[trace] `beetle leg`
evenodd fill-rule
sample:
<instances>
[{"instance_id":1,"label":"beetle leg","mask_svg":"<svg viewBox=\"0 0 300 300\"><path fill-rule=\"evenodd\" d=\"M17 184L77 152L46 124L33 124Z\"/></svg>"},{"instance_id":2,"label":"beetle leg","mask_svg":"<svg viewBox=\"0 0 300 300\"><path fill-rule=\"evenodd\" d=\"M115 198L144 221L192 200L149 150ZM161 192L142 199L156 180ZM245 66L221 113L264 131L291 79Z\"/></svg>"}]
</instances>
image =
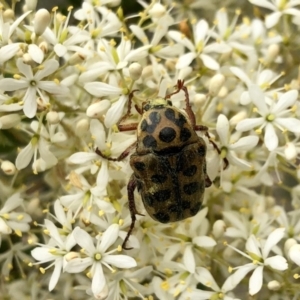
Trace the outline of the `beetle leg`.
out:
<instances>
[{"instance_id":1,"label":"beetle leg","mask_svg":"<svg viewBox=\"0 0 300 300\"><path fill-rule=\"evenodd\" d=\"M129 93L128 100L128 106L126 114L119 120L118 125L127 118L131 115L132 100L134 96L134 92L139 91L137 90L138 89L134 90Z\"/></svg>"},{"instance_id":2,"label":"beetle leg","mask_svg":"<svg viewBox=\"0 0 300 300\"><path fill-rule=\"evenodd\" d=\"M136 180L134 175L133 173L128 183L127 188L128 196L129 208L131 216L131 224L126 236L126 237L123 242L122 247L123 249L128 250L132 249L133 248L128 248L127 249L126 244L134 228L135 223L136 219L136 214L142 215L143 217L143 214L138 213L135 205L134 196L134 191L137 185Z\"/></svg>"},{"instance_id":3,"label":"beetle leg","mask_svg":"<svg viewBox=\"0 0 300 300\"><path fill-rule=\"evenodd\" d=\"M135 142L131 145L123 152L116 158L109 157L105 155L97 148L96 148L95 152L100 156L103 158L104 158L110 161L121 161L129 155L136 146L136 142Z\"/></svg>"},{"instance_id":4,"label":"beetle leg","mask_svg":"<svg viewBox=\"0 0 300 300\"><path fill-rule=\"evenodd\" d=\"M132 131L137 129L138 125L138 123L131 123L127 124L118 124L118 127L119 131Z\"/></svg>"},{"instance_id":5,"label":"beetle leg","mask_svg":"<svg viewBox=\"0 0 300 300\"><path fill-rule=\"evenodd\" d=\"M218 152L219 156L221 153L221 151L217 145L211 138L208 132L205 132L205 136L209 139L209 142L213 145L214 149ZM227 169L227 168L229 164L229 162L227 158L225 156L223 159L224 167L223 165L223 170Z\"/></svg>"}]
</instances>

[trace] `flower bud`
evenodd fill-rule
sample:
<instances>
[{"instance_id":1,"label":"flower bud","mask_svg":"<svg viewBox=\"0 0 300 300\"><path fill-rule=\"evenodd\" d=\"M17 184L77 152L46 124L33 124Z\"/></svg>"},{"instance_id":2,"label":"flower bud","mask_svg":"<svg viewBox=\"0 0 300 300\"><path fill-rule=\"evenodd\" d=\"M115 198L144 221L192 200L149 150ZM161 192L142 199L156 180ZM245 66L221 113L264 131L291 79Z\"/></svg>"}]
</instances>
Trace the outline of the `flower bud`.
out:
<instances>
[{"instance_id":1,"label":"flower bud","mask_svg":"<svg viewBox=\"0 0 300 300\"><path fill-rule=\"evenodd\" d=\"M197 108L201 108L204 104L206 102L207 98L205 94L203 94L199 93L195 95L194 98L194 103Z\"/></svg>"},{"instance_id":2,"label":"flower bud","mask_svg":"<svg viewBox=\"0 0 300 300\"><path fill-rule=\"evenodd\" d=\"M45 55L48 51L49 47L47 42L45 41L44 41L40 43L39 46L39 47L43 52Z\"/></svg>"},{"instance_id":3,"label":"flower bud","mask_svg":"<svg viewBox=\"0 0 300 300\"><path fill-rule=\"evenodd\" d=\"M153 72L152 67L153 69L152 65L147 65L147 66L143 68L142 74L142 78L144 79L148 79L147 78L152 76Z\"/></svg>"},{"instance_id":4,"label":"flower bud","mask_svg":"<svg viewBox=\"0 0 300 300\"><path fill-rule=\"evenodd\" d=\"M98 102L91 104L87 109L86 113L88 117L93 118L97 118L101 117L106 113L108 109L111 105L111 103L109 100L105 99Z\"/></svg>"},{"instance_id":5,"label":"flower bud","mask_svg":"<svg viewBox=\"0 0 300 300\"><path fill-rule=\"evenodd\" d=\"M14 175L16 171L16 167L15 166L12 162L5 160L6 161L2 161L1 166L2 171L7 175Z\"/></svg>"},{"instance_id":6,"label":"flower bud","mask_svg":"<svg viewBox=\"0 0 300 300\"><path fill-rule=\"evenodd\" d=\"M130 76L133 80L137 80L139 79L141 75L143 70L142 66L138 63L134 63L130 64L129 68L129 72Z\"/></svg>"},{"instance_id":7,"label":"flower bud","mask_svg":"<svg viewBox=\"0 0 300 300\"><path fill-rule=\"evenodd\" d=\"M6 9L3 14L4 23L5 22L9 22L14 20L15 16L15 14L13 10L11 9Z\"/></svg>"},{"instance_id":8,"label":"flower bud","mask_svg":"<svg viewBox=\"0 0 300 300\"><path fill-rule=\"evenodd\" d=\"M221 74L215 74L211 79L209 83L209 91L210 95L214 96L218 95L219 92L223 85L225 81L225 76Z\"/></svg>"},{"instance_id":9,"label":"flower bud","mask_svg":"<svg viewBox=\"0 0 300 300\"><path fill-rule=\"evenodd\" d=\"M37 5L37 1L39 0L25 0L27 10L29 11L30 10L35 10Z\"/></svg>"},{"instance_id":10,"label":"flower bud","mask_svg":"<svg viewBox=\"0 0 300 300\"><path fill-rule=\"evenodd\" d=\"M68 262L76 258L78 258L81 256L76 252L72 251L65 255L65 257L64 257L67 262Z\"/></svg>"},{"instance_id":11,"label":"flower bud","mask_svg":"<svg viewBox=\"0 0 300 300\"><path fill-rule=\"evenodd\" d=\"M58 113L54 111L51 111L47 113L46 120L47 120L49 124L58 124L60 122L59 115Z\"/></svg>"},{"instance_id":12,"label":"flower bud","mask_svg":"<svg viewBox=\"0 0 300 300\"><path fill-rule=\"evenodd\" d=\"M288 252L288 256L293 262L299 266L300 266L300 244L295 244L291 246Z\"/></svg>"},{"instance_id":13,"label":"flower bud","mask_svg":"<svg viewBox=\"0 0 300 300\"><path fill-rule=\"evenodd\" d=\"M160 18L164 16L166 12L166 8L161 4L159 3L155 3L149 11L149 15L154 18Z\"/></svg>"},{"instance_id":14,"label":"flower bud","mask_svg":"<svg viewBox=\"0 0 300 300\"><path fill-rule=\"evenodd\" d=\"M229 121L230 125L234 127L241 121L245 119L247 116L247 112L244 110L242 110L240 111L232 117Z\"/></svg>"},{"instance_id":15,"label":"flower bud","mask_svg":"<svg viewBox=\"0 0 300 300\"><path fill-rule=\"evenodd\" d=\"M32 58L30 54L28 53L24 53L22 57L23 62L28 65L33 66L35 63Z\"/></svg>"},{"instance_id":16,"label":"flower bud","mask_svg":"<svg viewBox=\"0 0 300 300\"><path fill-rule=\"evenodd\" d=\"M213 234L216 239L218 239L222 237L226 229L226 225L224 221L222 220L217 220L213 225Z\"/></svg>"},{"instance_id":17,"label":"flower bud","mask_svg":"<svg viewBox=\"0 0 300 300\"><path fill-rule=\"evenodd\" d=\"M20 123L21 119L19 114L7 114L9 115L5 115L1 117L0 118L0 129L8 129L14 127Z\"/></svg>"},{"instance_id":18,"label":"flower bud","mask_svg":"<svg viewBox=\"0 0 300 300\"><path fill-rule=\"evenodd\" d=\"M70 58L69 57L68 64L73 66L74 65L82 63L86 58L84 55L78 52L74 53Z\"/></svg>"},{"instance_id":19,"label":"flower bud","mask_svg":"<svg viewBox=\"0 0 300 300\"><path fill-rule=\"evenodd\" d=\"M76 126L75 133L78 137L82 137L86 136L89 129L89 123L88 119L82 119L76 123Z\"/></svg>"},{"instance_id":20,"label":"flower bud","mask_svg":"<svg viewBox=\"0 0 300 300\"><path fill-rule=\"evenodd\" d=\"M284 244L284 252L287 257L289 257L289 252L292 246L296 245L297 243L297 241L295 239L291 238L290 238L286 240Z\"/></svg>"},{"instance_id":21,"label":"flower bud","mask_svg":"<svg viewBox=\"0 0 300 300\"><path fill-rule=\"evenodd\" d=\"M297 156L297 150L294 143L292 143L288 142L285 146L284 152L286 159L290 161L296 158Z\"/></svg>"},{"instance_id":22,"label":"flower bud","mask_svg":"<svg viewBox=\"0 0 300 300\"><path fill-rule=\"evenodd\" d=\"M281 288L281 284L276 280L273 280L267 283L269 284L267 285L269 290L273 291L277 291Z\"/></svg>"},{"instance_id":23,"label":"flower bud","mask_svg":"<svg viewBox=\"0 0 300 300\"><path fill-rule=\"evenodd\" d=\"M107 3L108 7L115 7L120 5L121 4L121 0L112 0Z\"/></svg>"},{"instance_id":24,"label":"flower bud","mask_svg":"<svg viewBox=\"0 0 300 300\"><path fill-rule=\"evenodd\" d=\"M278 56L280 49L279 45L277 44L272 44L268 46L267 52L265 58L266 62L270 63L274 61Z\"/></svg>"},{"instance_id":25,"label":"flower bud","mask_svg":"<svg viewBox=\"0 0 300 300\"><path fill-rule=\"evenodd\" d=\"M50 14L47 9L40 9L35 13L34 22L34 32L35 32L37 36L42 35L49 24L51 19Z\"/></svg>"}]
</instances>

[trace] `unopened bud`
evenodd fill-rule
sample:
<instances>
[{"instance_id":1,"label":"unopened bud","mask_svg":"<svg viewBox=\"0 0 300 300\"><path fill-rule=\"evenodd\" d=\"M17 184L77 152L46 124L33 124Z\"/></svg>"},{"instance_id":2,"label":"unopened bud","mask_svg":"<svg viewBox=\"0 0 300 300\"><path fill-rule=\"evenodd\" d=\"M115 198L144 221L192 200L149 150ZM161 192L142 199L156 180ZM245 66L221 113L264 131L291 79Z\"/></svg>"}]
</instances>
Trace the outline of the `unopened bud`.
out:
<instances>
[{"instance_id":1,"label":"unopened bud","mask_svg":"<svg viewBox=\"0 0 300 300\"><path fill-rule=\"evenodd\" d=\"M278 56L279 54L280 48L278 44L272 44L268 46L267 52L265 57L265 61L269 63L273 62Z\"/></svg>"},{"instance_id":2,"label":"unopened bud","mask_svg":"<svg viewBox=\"0 0 300 300\"><path fill-rule=\"evenodd\" d=\"M98 102L91 104L87 109L86 113L88 117L93 118L98 118L102 116L106 113L108 109L111 105L111 103L109 100L105 99Z\"/></svg>"},{"instance_id":3,"label":"unopened bud","mask_svg":"<svg viewBox=\"0 0 300 300\"><path fill-rule=\"evenodd\" d=\"M60 122L59 115L58 113L54 111L51 111L47 113L46 120L47 120L49 124L56 124Z\"/></svg>"},{"instance_id":4,"label":"unopened bud","mask_svg":"<svg viewBox=\"0 0 300 300\"><path fill-rule=\"evenodd\" d=\"M295 159L297 156L297 150L294 143L292 143L288 142L285 146L284 152L286 159L290 161L291 160Z\"/></svg>"},{"instance_id":5,"label":"unopened bud","mask_svg":"<svg viewBox=\"0 0 300 300\"><path fill-rule=\"evenodd\" d=\"M11 9L6 9L3 14L4 23L5 22L9 22L14 20L15 16L15 14L13 10Z\"/></svg>"},{"instance_id":6,"label":"unopened bud","mask_svg":"<svg viewBox=\"0 0 300 300\"><path fill-rule=\"evenodd\" d=\"M84 55L77 52L75 53L69 58L68 63L70 65L74 65L82 63L86 58Z\"/></svg>"},{"instance_id":7,"label":"unopened bud","mask_svg":"<svg viewBox=\"0 0 300 300\"><path fill-rule=\"evenodd\" d=\"M107 3L108 7L115 7L120 5L121 4L121 0L112 0L114 1L110 1Z\"/></svg>"},{"instance_id":8,"label":"unopened bud","mask_svg":"<svg viewBox=\"0 0 300 300\"><path fill-rule=\"evenodd\" d=\"M142 74L142 78L145 79L152 76L153 72L152 67L152 65L147 65L147 66L143 68Z\"/></svg>"},{"instance_id":9,"label":"unopened bud","mask_svg":"<svg viewBox=\"0 0 300 300\"><path fill-rule=\"evenodd\" d=\"M82 119L76 123L76 127L75 134L79 137L81 137L86 136L89 129L89 123L88 119Z\"/></svg>"},{"instance_id":10,"label":"unopened bud","mask_svg":"<svg viewBox=\"0 0 300 300\"><path fill-rule=\"evenodd\" d=\"M6 161L2 161L1 166L2 171L7 175L14 175L16 171L16 167L15 166L12 162L5 160Z\"/></svg>"},{"instance_id":11,"label":"unopened bud","mask_svg":"<svg viewBox=\"0 0 300 300\"><path fill-rule=\"evenodd\" d=\"M205 94L203 94L199 93L195 95L194 98L194 103L197 108L201 108L204 104L206 102L207 98Z\"/></svg>"},{"instance_id":12,"label":"unopened bud","mask_svg":"<svg viewBox=\"0 0 300 300\"><path fill-rule=\"evenodd\" d=\"M79 258L80 257L79 253L73 251L71 252L70 252L67 254L65 256L66 261L68 262L76 258Z\"/></svg>"},{"instance_id":13,"label":"unopened bud","mask_svg":"<svg viewBox=\"0 0 300 300\"><path fill-rule=\"evenodd\" d=\"M49 47L47 42L45 41L44 41L40 43L39 46L39 47L43 52L45 55L48 51Z\"/></svg>"},{"instance_id":14,"label":"unopened bud","mask_svg":"<svg viewBox=\"0 0 300 300\"><path fill-rule=\"evenodd\" d=\"M42 8L44 9L40 9L35 13L34 22L34 32L35 32L37 36L42 35L49 24L51 19L50 14L47 9Z\"/></svg>"},{"instance_id":15,"label":"unopened bud","mask_svg":"<svg viewBox=\"0 0 300 300\"><path fill-rule=\"evenodd\" d=\"M223 85L225 81L225 76L221 74L215 74L211 79L209 85L209 91L210 95L214 96L218 95L219 92Z\"/></svg>"},{"instance_id":16,"label":"unopened bud","mask_svg":"<svg viewBox=\"0 0 300 300\"><path fill-rule=\"evenodd\" d=\"M213 234L216 239L218 239L222 237L226 229L226 225L224 221L222 220L217 220L213 225Z\"/></svg>"},{"instance_id":17,"label":"unopened bud","mask_svg":"<svg viewBox=\"0 0 300 300\"><path fill-rule=\"evenodd\" d=\"M0 129L8 129L14 127L20 123L21 119L19 114L8 114L10 115L5 115L1 117L0 118Z\"/></svg>"},{"instance_id":18,"label":"unopened bud","mask_svg":"<svg viewBox=\"0 0 300 300\"><path fill-rule=\"evenodd\" d=\"M247 115L246 111L242 110L243 111L240 111L232 117L229 121L230 125L233 127L235 127L240 121L244 120L247 116Z\"/></svg>"},{"instance_id":19,"label":"unopened bud","mask_svg":"<svg viewBox=\"0 0 300 300\"><path fill-rule=\"evenodd\" d=\"M152 17L156 18L160 18L164 16L166 12L166 9L163 5L159 3L155 3L149 11L149 15Z\"/></svg>"},{"instance_id":20,"label":"unopened bud","mask_svg":"<svg viewBox=\"0 0 300 300\"><path fill-rule=\"evenodd\" d=\"M291 238L290 238L286 240L284 244L284 252L287 257L289 257L289 252L292 246L296 245L297 243L297 241L295 239Z\"/></svg>"},{"instance_id":21,"label":"unopened bud","mask_svg":"<svg viewBox=\"0 0 300 300\"><path fill-rule=\"evenodd\" d=\"M281 286L281 285L277 280L273 280L267 283L269 284L267 285L269 290L273 291L277 291L280 290Z\"/></svg>"},{"instance_id":22,"label":"unopened bud","mask_svg":"<svg viewBox=\"0 0 300 300\"><path fill-rule=\"evenodd\" d=\"M143 70L142 66L138 63L134 63L130 64L129 68L129 72L130 76L133 80L137 80L139 79L141 75Z\"/></svg>"},{"instance_id":23,"label":"unopened bud","mask_svg":"<svg viewBox=\"0 0 300 300\"><path fill-rule=\"evenodd\" d=\"M22 59L24 63L28 65L33 66L35 63L32 58L30 54L28 53L24 53Z\"/></svg>"},{"instance_id":24,"label":"unopened bud","mask_svg":"<svg viewBox=\"0 0 300 300\"><path fill-rule=\"evenodd\" d=\"M35 10L37 5L37 1L39 0L25 0L27 10L29 11L30 10Z\"/></svg>"}]
</instances>

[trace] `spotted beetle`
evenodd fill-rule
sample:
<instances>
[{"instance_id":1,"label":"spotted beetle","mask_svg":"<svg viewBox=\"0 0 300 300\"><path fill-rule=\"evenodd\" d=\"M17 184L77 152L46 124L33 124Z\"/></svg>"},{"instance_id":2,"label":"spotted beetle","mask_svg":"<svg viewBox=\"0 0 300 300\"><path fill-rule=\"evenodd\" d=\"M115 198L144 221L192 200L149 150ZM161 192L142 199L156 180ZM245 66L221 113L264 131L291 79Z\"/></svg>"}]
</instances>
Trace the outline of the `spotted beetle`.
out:
<instances>
[{"instance_id":1,"label":"spotted beetle","mask_svg":"<svg viewBox=\"0 0 300 300\"><path fill-rule=\"evenodd\" d=\"M132 248L126 248L126 244L134 228L137 212L134 197L134 192L136 188L140 194L145 208L149 215L155 220L162 223L176 222L196 215L201 207L204 195L204 190L212 184L206 172L206 145L203 139L197 135L195 131L204 131L209 138L207 126L196 125L195 116L190 105L188 92L184 82L179 80L177 84L177 90L164 98L159 98L148 101L140 112L143 115L139 124L118 124L121 131L133 130L137 129L137 141L117 158L106 157L96 148L96 153L112 161L119 161L128 156L132 148L137 148L130 158L130 164L133 171L127 186L129 206L132 222L122 247L127 250ZM185 94L185 113L174 106L168 98L182 90ZM128 110L125 118L129 115L133 93L130 94ZM211 141L216 150L220 152L215 143Z\"/></svg>"}]
</instances>

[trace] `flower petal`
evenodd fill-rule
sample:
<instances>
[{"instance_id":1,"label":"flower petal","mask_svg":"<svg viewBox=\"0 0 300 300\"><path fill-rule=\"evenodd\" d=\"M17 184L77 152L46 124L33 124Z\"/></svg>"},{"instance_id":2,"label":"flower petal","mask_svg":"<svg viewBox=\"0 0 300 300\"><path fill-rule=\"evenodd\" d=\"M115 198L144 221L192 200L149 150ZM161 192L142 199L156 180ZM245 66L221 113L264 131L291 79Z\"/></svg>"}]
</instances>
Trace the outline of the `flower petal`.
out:
<instances>
[{"instance_id":1,"label":"flower petal","mask_svg":"<svg viewBox=\"0 0 300 300\"><path fill-rule=\"evenodd\" d=\"M272 151L276 149L278 145L278 137L275 130L274 126L270 123L267 123L266 127L265 128L264 142L269 151Z\"/></svg>"},{"instance_id":2,"label":"flower petal","mask_svg":"<svg viewBox=\"0 0 300 300\"><path fill-rule=\"evenodd\" d=\"M262 286L263 280L263 266L258 266L254 271L250 278L249 283L249 293L251 296L259 292Z\"/></svg>"},{"instance_id":3,"label":"flower petal","mask_svg":"<svg viewBox=\"0 0 300 300\"><path fill-rule=\"evenodd\" d=\"M103 261L111 265L115 266L119 268L132 268L136 266L137 266L136 260L131 257L126 255L108 255L103 257Z\"/></svg>"}]
</instances>

